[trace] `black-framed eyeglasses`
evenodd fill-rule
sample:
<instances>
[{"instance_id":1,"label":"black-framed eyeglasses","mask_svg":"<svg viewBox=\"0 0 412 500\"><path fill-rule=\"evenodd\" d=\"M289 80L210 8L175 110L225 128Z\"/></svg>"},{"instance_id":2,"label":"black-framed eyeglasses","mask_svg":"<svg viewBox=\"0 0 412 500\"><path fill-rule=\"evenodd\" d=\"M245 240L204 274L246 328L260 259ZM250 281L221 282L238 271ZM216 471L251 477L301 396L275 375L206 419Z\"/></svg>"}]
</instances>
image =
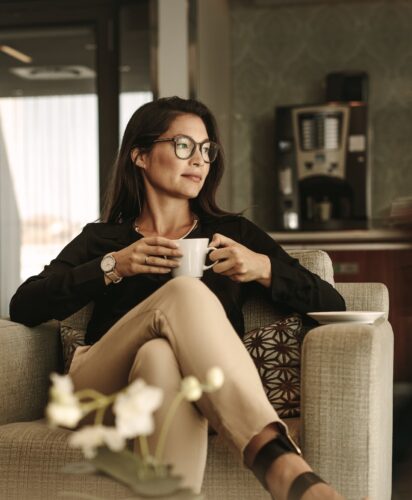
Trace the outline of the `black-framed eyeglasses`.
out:
<instances>
[{"instance_id":1,"label":"black-framed eyeglasses","mask_svg":"<svg viewBox=\"0 0 412 500\"><path fill-rule=\"evenodd\" d=\"M168 142L173 142L175 154L179 159L189 159L195 154L196 146L198 146L202 157L205 163L211 163L216 160L219 149L219 145L212 141L206 140L199 143L189 136L183 135L178 135L172 138L167 138L154 140L153 143Z\"/></svg>"}]
</instances>

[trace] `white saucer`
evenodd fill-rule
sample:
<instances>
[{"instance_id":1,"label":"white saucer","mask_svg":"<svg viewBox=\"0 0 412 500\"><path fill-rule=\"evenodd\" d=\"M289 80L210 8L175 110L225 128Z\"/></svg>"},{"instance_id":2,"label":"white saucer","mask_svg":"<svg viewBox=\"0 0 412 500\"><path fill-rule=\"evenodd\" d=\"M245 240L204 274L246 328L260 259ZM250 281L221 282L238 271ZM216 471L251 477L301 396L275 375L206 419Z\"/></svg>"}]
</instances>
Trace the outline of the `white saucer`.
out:
<instances>
[{"instance_id":1,"label":"white saucer","mask_svg":"<svg viewBox=\"0 0 412 500\"><path fill-rule=\"evenodd\" d=\"M311 317L317 321L321 324L339 323L346 322L353 322L367 324L372 324L380 317L384 316L385 312L367 311L329 311L327 312L310 312L306 314Z\"/></svg>"}]
</instances>

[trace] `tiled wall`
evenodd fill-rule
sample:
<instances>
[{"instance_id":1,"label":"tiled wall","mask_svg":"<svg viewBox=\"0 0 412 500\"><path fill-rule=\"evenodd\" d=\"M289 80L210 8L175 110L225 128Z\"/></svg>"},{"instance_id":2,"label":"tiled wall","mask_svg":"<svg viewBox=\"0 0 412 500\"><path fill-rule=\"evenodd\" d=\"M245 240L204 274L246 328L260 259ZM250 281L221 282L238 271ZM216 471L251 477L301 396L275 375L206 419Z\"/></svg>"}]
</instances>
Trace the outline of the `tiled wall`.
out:
<instances>
[{"instance_id":1,"label":"tiled wall","mask_svg":"<svg viewBox=\"0 0 412 500\"><path fill-rule=\"evenodd\" d=\"M274 2L231 0L233 115L231 164L232 168L232 200L234 209L251 208L245 213L266 229L273 229L275 171L274 166L274 109L276 105L318 102L324 99L322 84L325 75L331 71L362 70L369 72L371 130L373 135L371 169L372 213L374 218L382 217L395 197L412 195L412 0L375 1L367 0L336 2L332 4L316 3L309 5L276 6Z\"/></svg>"}]
</instances>

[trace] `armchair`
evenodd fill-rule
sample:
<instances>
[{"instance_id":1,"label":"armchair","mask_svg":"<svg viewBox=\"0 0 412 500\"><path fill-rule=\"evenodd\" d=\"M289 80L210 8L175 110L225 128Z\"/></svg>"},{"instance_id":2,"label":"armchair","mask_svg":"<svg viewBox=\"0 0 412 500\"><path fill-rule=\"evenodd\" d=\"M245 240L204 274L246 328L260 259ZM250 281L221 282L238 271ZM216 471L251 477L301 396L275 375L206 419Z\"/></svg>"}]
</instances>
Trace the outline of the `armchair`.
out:
<instances>
[{"instance_id":1,"label":"armchair","mask_svg":"<svg viewBox=\"0 0 412 500\"><path fill-rule=\"evenodd\" d=\"M393 333L387 319L380 319L374 325L354 324L338 324L315 327L306 336L302 347L301 417L285 420L301 446L306 459L323 478L331 483L348 499L358 500L366 496L378 500L390 500L391 493ZM81 453L66 446L69 430L48 428L43 418L46 403L50 372L61 370L62 363L59 324L53 321L31 329L4 319L0 323L0 498L11 500L41 500L57 498L59 491L83 492L107 498L129 498L131 493L128 489L104 476L62 474L60 470L64 464L82 460ZM256 500L269 498L252 474L232 454L218 436L210 436L208 458L203 491L209 500ZM378 310L388 312L388 294L385 285L376 283L346 284L335 284L345 299L349 310ZM328 255L321 251L308 250L289 252L308 268L333 284L333 269ZM271 322L275 314L272 307L257 298L244 306L246 331Z\"/></svg>"}]
</instances>

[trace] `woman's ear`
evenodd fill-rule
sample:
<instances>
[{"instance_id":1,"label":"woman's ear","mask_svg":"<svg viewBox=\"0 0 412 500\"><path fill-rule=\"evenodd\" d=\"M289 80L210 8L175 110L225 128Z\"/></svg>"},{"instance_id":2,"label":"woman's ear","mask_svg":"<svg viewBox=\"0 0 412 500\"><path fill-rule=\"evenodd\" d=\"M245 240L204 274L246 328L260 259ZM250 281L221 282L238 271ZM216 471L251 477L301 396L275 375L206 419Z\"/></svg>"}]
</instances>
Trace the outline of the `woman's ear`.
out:
<instances>
[{"instance_id":1,"label":"woman's ear","mask_svg":"<svg viewBox=\"0 0 412 500\"><path fill-rule=\"evenodd\" d=\"M137 148L133 148L130 154L132 162L138 167L145 169L146 168L144 156L146 156Z\"/></svg>"}]
</instances>

